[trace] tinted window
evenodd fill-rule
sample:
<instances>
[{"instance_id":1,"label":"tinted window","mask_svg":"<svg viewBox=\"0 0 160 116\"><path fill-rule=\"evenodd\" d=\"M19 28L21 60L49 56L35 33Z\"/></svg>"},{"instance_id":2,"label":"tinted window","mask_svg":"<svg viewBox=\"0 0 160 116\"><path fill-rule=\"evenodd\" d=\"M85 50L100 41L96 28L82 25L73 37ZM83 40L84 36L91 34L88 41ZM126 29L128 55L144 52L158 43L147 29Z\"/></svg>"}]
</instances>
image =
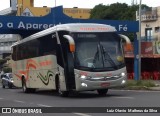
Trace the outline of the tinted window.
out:
<instances>
[{"instance_id":1,"label":"tinted window","mask_svg":"<svg viewBox=\"0 0 160 116\"><path fill-rule=\"evenodd\" d=\"M15 45L12 49L12 59L15 60L16 60L16 47Z\"/></svg>"},{"instance_id":2,"label":"tinted window","mask_svg":"<svg viewBox=\"0 0 160 116\"><path fill-rule=\"evenodd\" d=\"M38 56L49 55L56 54L56 42L57 44L56 38L54 34L50 34L50 35L45 36L38 39L36 40L40 42L39 48L39 52Z\"/></svg>"},{"instance_id":3,"label":"tinted window","mask_svg":"<svg viewBox=\"0 0 160 116\"><path fill-rule=\"evenodd\" d=\"M23 43L13 47L13 52L12 56L13 60L21 60L31 58L47 55L51 55L56 54L56 50L55 50L57 41L56 38L57 37L52 36L55 34L52 34L36 39Z\"/></svg>"}]
</instances>

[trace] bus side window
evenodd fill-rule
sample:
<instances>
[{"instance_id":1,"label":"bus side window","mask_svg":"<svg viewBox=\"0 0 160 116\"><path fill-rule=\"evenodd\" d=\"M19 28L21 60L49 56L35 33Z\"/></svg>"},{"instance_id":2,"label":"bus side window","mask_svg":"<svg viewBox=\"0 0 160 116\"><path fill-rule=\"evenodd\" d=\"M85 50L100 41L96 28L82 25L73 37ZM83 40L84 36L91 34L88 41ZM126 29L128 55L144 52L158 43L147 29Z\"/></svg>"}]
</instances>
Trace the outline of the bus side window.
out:
<instances>
[{"instance_id":1,"label":"bus side window","mask_svg":"<svg viewBox=\"0 0 160 116\"><path fill-rule=\"evenodd\" d=\"M15 62L17 60L16 56L17 54L15 45L13 48L12 46L12 58Z\"/></svg>"},{"instance_id":2,"label":"bus side window","mask_svg":"<svg viewBox=\"0 0 160 116\"><path fill-rule=\"evenodd\" d=\"M56 45L57 43L56 38L52 38L52 34L45 36L38 39L39 42L40 40L39 53L40 51L39 55L41 56L48 55L55 55L56 53Z\"/></svg>"}]
</instances>

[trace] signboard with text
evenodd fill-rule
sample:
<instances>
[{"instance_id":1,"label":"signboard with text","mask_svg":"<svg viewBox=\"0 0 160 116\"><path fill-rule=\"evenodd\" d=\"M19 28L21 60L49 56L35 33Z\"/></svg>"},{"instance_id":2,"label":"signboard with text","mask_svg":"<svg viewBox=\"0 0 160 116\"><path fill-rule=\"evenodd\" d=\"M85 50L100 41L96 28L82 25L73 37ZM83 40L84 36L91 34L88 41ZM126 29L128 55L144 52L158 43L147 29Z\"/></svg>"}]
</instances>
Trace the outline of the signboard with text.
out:
<instances>
[{"instance_id":1,"label":"signboard with text","mask_svg":"<svg viewBox=\"0 0 160 116\"><path fill-rule=\"evenodd\" d=\"M17 16L0 16L0 34L19 34L23 35L24 34L23 30L24 31L28 30L28 32L34 33L37 31L43 30L58 24L73 23L97 23L110 25L115 27L119 33L128 32L130 32L135 33L139 31L138 28L138 22L136 21L128 21L110 20L104 20L86 19L74 19L70 17L66 16L68 15L63 14L63 8L60 6L51 9L51 13L45 16L41 17L35 17Z\"/></svg>"}]
</instances>

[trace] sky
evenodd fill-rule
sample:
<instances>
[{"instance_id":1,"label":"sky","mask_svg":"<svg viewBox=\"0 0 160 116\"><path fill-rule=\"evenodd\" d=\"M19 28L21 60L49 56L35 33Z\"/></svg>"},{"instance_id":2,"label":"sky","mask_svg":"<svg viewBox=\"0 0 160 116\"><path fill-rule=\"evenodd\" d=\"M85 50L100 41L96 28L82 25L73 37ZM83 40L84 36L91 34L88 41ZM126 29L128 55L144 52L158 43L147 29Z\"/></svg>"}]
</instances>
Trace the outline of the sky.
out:
<instances>
[{"instance_id":1,"label":"sky","mask_svg":"<svg viewBox=\"0 0 160 116\"><path fill-rule=\"evenodd\" d=\"M119 2L120 3L125 3L131 5L131 2L132 0L33 0L35 1L34 3L35 7L40 7L44 6L53 7L55 6L55 1L56 1L56 6L60 6L61 5L65 8L71 8L75 7L82 8L92 8L96 5L101 4L106 5ZM142 0L142 4L145 4L151 7L155 7L160 6L160 4L159 0ZM9 8L10 6L10 0L1 0L2 5L1 3L0 6L0 10L2 10L6 8ZM140 0L137 0L138 4Z\"/></svg>"}]
</instances>

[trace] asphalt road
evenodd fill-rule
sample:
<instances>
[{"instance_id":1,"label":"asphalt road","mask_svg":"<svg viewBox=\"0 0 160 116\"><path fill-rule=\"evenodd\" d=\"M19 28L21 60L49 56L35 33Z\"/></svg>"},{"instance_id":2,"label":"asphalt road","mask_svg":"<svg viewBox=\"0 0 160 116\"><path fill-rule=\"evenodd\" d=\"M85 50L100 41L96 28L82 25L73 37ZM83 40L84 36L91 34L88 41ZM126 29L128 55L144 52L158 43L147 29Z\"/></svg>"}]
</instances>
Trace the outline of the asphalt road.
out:
<instances>
[{"instance_id":1,"label":"asphalt road","mask_svg":"<svg viewBox=\"0 0 160 116\"><path fill-rule=\"evenodd\" d=\"M57 93L54 91L43 90L39 90L35 93L29 94L23 93L21 89L13 88L15 89L4 89L0 86L0 106L3 107L107 107L105 108L114 107L160 107L160 92L158 91L134 91L114 90L109 90L107 96L100 96L95 92L94 91L90 92L84 92L74 95L69 95L71 96L66 98L62 97L59 97ZM128 116L128 114L126 113L84 113L74 112L70 113L66 113L64 114L60 113L48 114L45 115L60 116L64 116L62 115L69 116L119 116ZM160 114L158 113L150 114L152 113L144 113L138 114L134 113L130 113L129 116L136 116L134 115L147 116L155 115L159 116ZM9 114L3 114L4 116ZM17 116L17 114L14 115Z\"/></svg>"}]
</instances>

